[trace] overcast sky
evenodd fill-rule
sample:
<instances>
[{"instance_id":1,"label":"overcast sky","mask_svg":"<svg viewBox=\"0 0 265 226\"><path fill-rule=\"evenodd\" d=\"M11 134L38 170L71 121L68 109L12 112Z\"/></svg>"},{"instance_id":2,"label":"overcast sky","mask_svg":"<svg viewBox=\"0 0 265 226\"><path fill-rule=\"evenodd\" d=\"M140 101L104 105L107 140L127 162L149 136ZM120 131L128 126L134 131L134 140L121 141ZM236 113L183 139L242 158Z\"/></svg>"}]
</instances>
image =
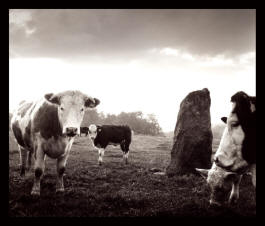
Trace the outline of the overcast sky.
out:
<instances>
[{"instance_id":1,"label":"overcast sky","mask_svg":"<svg viewBox=\"0 0 265 226\"><path fill-rule=\"evenodd\" d=\"M9 52L10 64L9 85L10 111L23 99L28 100L35 99L49 92L55 92L71 89L77 89L101 100L101 104L97 108L99 112L118 114L122 111L141 111L146 114L155 114L163 130L168 131L174 130L180 103L189 92L208 87L211 97L211 115L213 123L219 122L221 117L227 114L230 109L230 97L236 92L241 90L251 95L256 95L256 10L212 10L208 9L202 10L157 9L153 10L107 9L83 9L75 10L43 9L41 10L10 10L9 17Z\"/></svg>"}]
</instances>

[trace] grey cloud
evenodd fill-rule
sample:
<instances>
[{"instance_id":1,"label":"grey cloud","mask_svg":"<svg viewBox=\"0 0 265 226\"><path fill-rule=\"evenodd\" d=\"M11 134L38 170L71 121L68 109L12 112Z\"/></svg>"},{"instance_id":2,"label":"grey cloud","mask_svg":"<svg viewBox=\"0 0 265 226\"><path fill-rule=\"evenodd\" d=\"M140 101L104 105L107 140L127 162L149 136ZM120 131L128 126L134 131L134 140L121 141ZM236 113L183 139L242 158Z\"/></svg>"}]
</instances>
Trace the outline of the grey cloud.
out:
<instances>
[{"instance_id":1,"label":"grey cloud","mask_svg":"<svg viewBox=\"0 0 265 226\"><path fill-rule=\"evenodd\" d=\"M251 51L255 51L255 20L256 14L255 10L176 10L172 9L166 10L128 10L120 9L112 10L94 9L86 10L82 9L78 10L63 10L27 10L31 15L31 20L25 21L25 27L14 23L10 23L10 36L9 40L10 48L11 56L18 55L22 57L53 57L67 59L102 59L102 57L110 60L117 59L131 59L144 55L147 49L168 47L180 49L188 51L192 54L199 55L209 55L226 54L230 56L234 56ZM36 29L31 35L27 35L26 30Z\"/></svg>"}]
</instances>

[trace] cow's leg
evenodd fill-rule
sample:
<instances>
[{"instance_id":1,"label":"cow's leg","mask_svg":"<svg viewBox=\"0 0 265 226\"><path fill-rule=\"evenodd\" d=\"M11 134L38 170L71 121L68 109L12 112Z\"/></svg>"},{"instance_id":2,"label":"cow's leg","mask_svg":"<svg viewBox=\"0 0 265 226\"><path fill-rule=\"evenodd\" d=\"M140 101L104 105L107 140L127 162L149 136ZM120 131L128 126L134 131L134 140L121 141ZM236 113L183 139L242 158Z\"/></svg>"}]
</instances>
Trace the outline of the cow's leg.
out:
<instances>
[{"instance_id":1,"label":"cow's leg","mask_svg":"<svg viewBox=\"0 0 265 226\"><path fill-rule=\"evenodd\" d=\"M27 170L29 171L31 169L32 163L32 152L31 150L28 154L28 163Z\"/></svg>"},{"instance_id":2,"label":"cow's leg","mask_svg":"<svg viewBox=\"0 0 265 226\"><path fill-rule=\"evenodd\" d=\"M19 145L20 157L20 176L23 177L25 176L26 165L28 152L26 149L20 146Z\"/></svg>"},{"instance_id":3,"label":"cow's leg","mask_svg":"<svg viewBox=\"0 0 265 226\"><path fill-rule=\"evenodd\" d=\"M235 180L235 181L232 182L232 189L230 194L229 201L230 205L232 203L236 203L239 198L239 185L241 181L242 175L238 176Z\"/></svg>"},{"instance_id":4,"label":"cow's leg","mask_svg":"<svg viewBox=\"0 0 265 226\"><path fill-rule=\"evenodd\" d=\"M129 151L125 152L123 152L123 158L125 162L125 164L128 164L128 161Z\"/></svg>"},{"instance_id":5,"label":"cow's leg","mask_svg":"<svg viewBox=\"0 0 265 226\"><path fill-rule=\"evenodd\" d=\"M43 151L40 147L40 145L39 145L36 150L35 156L35 160L34 167L35 175L33 187L31 193L31 195L40 195L40 181L43 174L44 167L45 163L44 159L45 157L45 155Z\"/></svg>"},{"instance_id":6,"label":"cow's leg","mask_svg":"<svg viewBox=\"0 0 265 226\"><path fill-rule=\"evenodd\" d=\"M104 148L99 148L98 151L99 156L98 160L98 164L101 165L102 165L103 161L104 154L105 150Z\"/></svg>"},{"instance_id":7,"label":"cow's leg","mask_svg":"<svg viewBox=\"0 0 265 226\"><path fill-rule=\"evenodd\" d=\"M251 173L253 186L256 188L256 164L252 164L250 167L250 171Z\"/></svg>"},{"instance_id":8,"label":"cow's leg","mask_svg":"<svg viewBox=\"0 0 265 226\"><path fill-rule=\"evenodd\" d=\"M63 192L64 190L63 176L65 171L66 163L69 155L67 153L66 155L57 159L57 179L56 188L56 192Z\"/></svg>"},{"instance_id":9,"label":"cow's leg","mask_svg":"<svg viewBox=\"0 0 265 226\"><path fill-rule=\"evenodd\" d=\"M129 149L129 145L130 144L126 143L126 141L123 141L121 144L121 148L123 151L123 161L126 163L124 164L128 164Z\"/></svg>"}]
</instances>

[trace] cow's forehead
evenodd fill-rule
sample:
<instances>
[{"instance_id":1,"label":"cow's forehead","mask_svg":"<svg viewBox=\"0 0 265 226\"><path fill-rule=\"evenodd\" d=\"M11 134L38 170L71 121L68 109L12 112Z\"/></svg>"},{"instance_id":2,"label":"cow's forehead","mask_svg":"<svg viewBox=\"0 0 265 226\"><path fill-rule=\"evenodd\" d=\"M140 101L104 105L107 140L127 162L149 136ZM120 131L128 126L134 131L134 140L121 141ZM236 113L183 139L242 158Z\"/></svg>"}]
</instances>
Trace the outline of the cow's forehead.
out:
<instances>
[{"instance_id":1,"label":"cow's forehead","mask_svg":"<svg viewBox=\"0 0 265 226\"><path fill-rule=\"evenodd\" d=\"M79 92L66 92L61 94L60 95L60 100L61 104L68 105L83 105L85 101L85 95Z\"/></svg>"},{"instance_id":2,"label":"cow's forehead","mask_svg":"<svg viewBox=\"0 0 265 226\"><path fill-rule=\"evenodd\" d=\"M225 170L215 165L215 166L212 167L209 171L208 177L207 179L208 183L213 184L211 185L216 184L222 183L224 178L225 178L226 172Z\"/></svg>"},{"instance_id":3,"label":"cow's forehead","mask_svg":"<svg viewBox=\"0 0 265 226\"><path fill-rule=\"evenodd\" d=\"M236 107L236 103L234 102L232 102L231 105L231 110L228 116L228 120L238 120L238 116L237 115L234 111L235 107Z\"/></svg>"},{"instance_id":4,"label":"cow's forehead","mask_svg":"<svg viewBox=\"0 0 265 226\"><path fill-rule=\"evenodd\" d=\"M95 132L97 130L97 126L93 124L89 126L89 130L92 132Z\"/></svg>"}]
</instances>

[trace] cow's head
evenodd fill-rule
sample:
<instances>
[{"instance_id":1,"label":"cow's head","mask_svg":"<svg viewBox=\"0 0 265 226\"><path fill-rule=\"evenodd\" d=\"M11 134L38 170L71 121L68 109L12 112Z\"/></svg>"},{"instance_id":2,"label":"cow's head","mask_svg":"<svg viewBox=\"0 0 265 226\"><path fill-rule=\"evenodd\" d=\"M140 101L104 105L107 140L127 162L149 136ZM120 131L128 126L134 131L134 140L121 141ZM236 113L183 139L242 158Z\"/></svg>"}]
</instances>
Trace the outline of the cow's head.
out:
<instances>
[{"instance_id":1,"label":"cow's head","mask_svg":"<svg viewBox=\"0 0 265 226\"><path fill-rule=\"evenodd\" d=\"M223 205L228 198L228 196L231 190L232 182L236 179L238 175L236 173L230 172L227 171L213 164L212 168L210 169L196 169L200 174L202 176L206 179L208 185L209 185L211 193L210 202L211 205L215 205L219 206Z\"/></svg>"},{"instance_id":2,"label":"cow's head","mask_svg":"<svg viewBox=\"0 0 265 226\"><path fill-rule=\"evenodd\" d=\"M239 173L240 174L244 173L247 169L249 165L245 159L242 152L244 148L250 148L246 145L249 136L248 133L250 127L252 128L251 130L253 133L253 113L256 109L255 104L256 100L255 97L250 97L243 92L239 92L231 97L232 109L228 117L222 117L221 119L226 125L218 148L214 157L214 162L210 170L202 169L195 169L202 175L207 178L207 182L211 189L211 196L210 203L215 204L222 204L227 196L231 188L231 182L237 178ZM254 149L249 151L255 151Z\"/></svg>"},{"instance_id":3,"label":"cow's head","mask_svg":"<svg viewBox=\"0 0 265 226\"><path fill-rule=\"evenodd\" d=\"M45 95L45 98L49 103L56 104L58 108L58 116L60 124L62 128L62 132L63 134L71 137L72 136L76 136L74 135L80 134L80 126L84 116L85 110L89 108L93 108L97 106L100 102L98 99L90 97L78 91L68 91L56 94L51 93Z\"/></svg>"},{"instance_id":4,"label":"cow's head","mask_svg":"<svg viewBox=\"0 0 265 226\"><path fill-rule=\"evenodd\" d=\"M98 133L99 132L100 132L102 128L101 127L101 126L93 124L92 123L89 127L89 136L92 141L94 141Z\"/></svg>"},{"instance_id":5,"label":"cow's head","mask_svg":"<svg viewBox=\"0 0 265 226\"><path fill-rule=\"evenodd\" d=\"M248 165L246 160L243 155L242 149L246 147L246 142L248 142L248 129L252 124L253 119L252 115L255 110L255 106L252 101L252 97L249 96L243 92L239 92L231 97L232 109L228 117L221 117L222 121L226 123L226 127L225 128L221 139L220 144L214 157L214 161L216 165L224 168L230 171L237 172L241 172L245 171Z\"/></svg>"}]
</instances>

